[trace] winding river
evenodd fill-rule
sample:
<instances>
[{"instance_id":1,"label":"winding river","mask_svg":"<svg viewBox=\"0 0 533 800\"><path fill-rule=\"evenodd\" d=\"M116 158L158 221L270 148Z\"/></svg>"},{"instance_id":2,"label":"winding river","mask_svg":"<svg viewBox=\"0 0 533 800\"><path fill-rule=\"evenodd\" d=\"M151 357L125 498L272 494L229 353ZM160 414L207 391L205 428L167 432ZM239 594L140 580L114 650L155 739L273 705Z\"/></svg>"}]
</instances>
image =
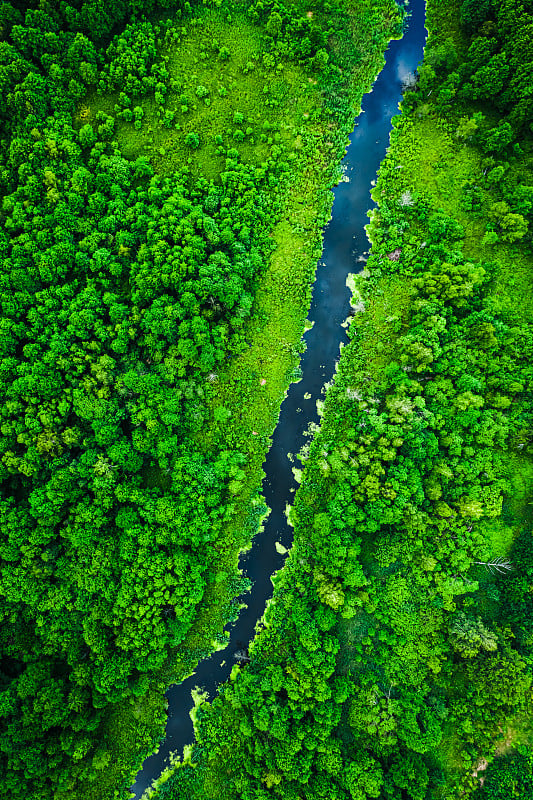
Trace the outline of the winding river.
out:
<instances>
[{"instance_id":1,"label":"winding river","mask_svg":"<svg viewBox=\"0 0 533 800\"><path fill-rule=\"evenodd\" d=\"M290 386L264 467L266 475L263 485L264 496L271 511L262 534L255 537L253 548L242 558L242 568L253 582L251 593L244 598L247 606L229 629L231 638L228 647L200 663L195 673L183 683L170 688L167 695L169 705L166 737L158 752L146 760L132 789L137 799L168 764L169 753L182 750L194 737L190 716L191 690L198 685L213 697L219 684L226 681L239 653L245 651L272 591L271 575L283 565L284 557L278 553L275 543L291 546L292 533L285 516L286 505L291 503L297 486L293 473L292 453L298 453L306 440L305 433L310 423L319 423L315 404L323 395L323 386L332 378L339 355L339 343L348 341L342 325L350 312L349 293L346 284L347 274L357 272L366 259L368 244L364 228L368 221L367 211L373 205L369 192L388 145L392 117L397 113L403 89L411 80L422 58L425 36L425 0L411 0L409 7L411 14L402 40L391 42L386 53L386 63L369 94L364 97L361 114L356 121L344 163L345 180L335 188L332 217L324 233L323 259L318 267L309 319L315 323L306 335L307 349L302 358L302 381Z\"/></svg>"}]
</instances>

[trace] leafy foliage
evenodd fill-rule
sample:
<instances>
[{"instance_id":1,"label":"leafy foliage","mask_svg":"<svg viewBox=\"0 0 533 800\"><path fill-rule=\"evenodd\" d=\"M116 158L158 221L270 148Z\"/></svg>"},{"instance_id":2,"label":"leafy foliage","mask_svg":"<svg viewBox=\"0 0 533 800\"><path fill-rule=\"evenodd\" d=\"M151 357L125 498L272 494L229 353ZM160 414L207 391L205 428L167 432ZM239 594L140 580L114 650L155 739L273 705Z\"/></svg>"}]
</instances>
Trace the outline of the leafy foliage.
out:
<instances>
[{"instance_id":1,"label":"leafy foliage","mask_svg":"<svg viewBox=\"0 0 533 800\"><path fill-rule=\"evenodd\" d=\"M529 132L513 123L520 100L518 87L500 104L502 61L490 62L498 47L469 49L454 17L451 26L442 24L443 4L429 3L430 39L417 88L406 96L374 194L378 204L368 228L373 247L363 276L356 281L357 310L350 328L351 343L343 350L334 384L328 390L320 429L303 455L304 471L290 516L296 539L283 569L274 576L275 592L249 651L250 664L235 668L213 703L201 702L193 712L197 742L184 761L154 794L162 798L336 798L432 798L470 796L479 784L474 767L481 757L493 758L494 745L508 720L529 709L531 637L528 621L530 529L519 535L510 557L514 570L492 575L482 564L499 563L505 554L493 531L508 530L511 540L521 529L528 490L518 497L514 474L518 461L530 470L532 361L529 292L531 285L531 238L528 215L507 201L520 185L517 196L527 196L531 173ZM508 772L501 761L501 775L487 791L528 792L530 767L521 761ZM474 83L480 88L490 76L491 88L478 97L457 92L458 107L450 113L452 84L458 86L467 72L488 66L489 77L481 71ZM489 4L463 4L463 19L469 31L481 25ZM510 181L486 180L485 169L513 170ZM515 160L504 166L492 155L502 150ZM506 270L517 263L526 264L515 281ZM513 19L518 39L528 16ZM478 101L495 101L480 111Z\"/></svg>"},{"instance_id":2,"label":"leafy foliage","mask_svg":"<svg viewBox=\"0 0 533 800\"><path fill-rule=\"evenodd\" d=\"M319 183L313 231L326 215L336 162L344 149L354 92L350 82L354 56L341 3L318 8L312 19L295 2L270 14L261 3L227 3L193 17L190 3L75 2L43 10L2 4L0 55L1 324L0 333L0 489L1 539L0 768L2 788L13 798L127 797L133 769L156 744L162 729L162 691L210 652L222 624L235 617L235 598L247 587L237 568L238 552L257 530L262 507L248 502L257 488L269 430L256 448L245 446L238 421L212 388L248 348L248 333L259 330L268 308L253 305L274 248L273 231L283 217L294 178L305 174L311 187L312 158L321 150ZM182 37L216 18L219 30L231 31L231 13L259 48L242 68L230 46L235 37L208 44L213 63L191 87L189 52L183 58ZM310 234L308 257L300 260L297 285L291 286L303 320L317 250ZM234 127L196 128L190 120L219 107ZM221 64L234 76L214 96ZM328 37L336 31L346 50L330 53ZM305 81L307 89L292 108L286 97ZM176 139L178 157L169 169L163 137L172 149ZM294 363L301 333L298 329L287 343ZM373 51L379 60L387 37L382 36ZM209 57L203 43L194 63ZM238 89L256 69L260 78ZM327 125L328 155L320 141ZM255 473L250 467L250 454L260 461ZM280 376L280 400L289 378ZM299 119L302 102L311 112Z\"/></svg>"},{"instance_id":3,"label":"leafy foliage","mask_svg":"<svg viewBox=\"0 0 533 800\"><path fill-rule=\"evenodd\" d=\"M525 752L521 752L496 761L488 768L482 788L473 796L478 800L502 800L513 797L518 797L524 800L529 800L533 795L533 776L532 769L533 765L531 754L524 748Z\"/></svg>"}]
</instances>

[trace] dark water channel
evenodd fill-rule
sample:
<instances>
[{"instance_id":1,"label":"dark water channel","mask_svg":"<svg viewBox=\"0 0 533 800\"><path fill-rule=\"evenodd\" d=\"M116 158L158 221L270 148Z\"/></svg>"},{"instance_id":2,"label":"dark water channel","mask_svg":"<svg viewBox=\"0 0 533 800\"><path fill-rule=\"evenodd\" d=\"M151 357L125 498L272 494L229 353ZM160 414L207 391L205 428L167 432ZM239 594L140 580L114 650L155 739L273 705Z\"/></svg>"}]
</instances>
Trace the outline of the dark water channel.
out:
<instances>
[{"instance_id":1,"label":"dark water channel","mask_svg":"<svg viewBox=\"0 0 533 800\"><path fill-rule=\"evenodd\" d=\"M263 486L266 502L271 509L264 531L256 537L252 548L242 559L242 568L253 583L252 591L243 599L249 606L242 611L237 622L228 627L231 637L228 647L200 663L194 675L181 684L171 687L167 694L169 706L165 740L157 753L146 760L132 789L137 799L167 765L169 752L177 751L181 755L184 746L195 739L189 712L192 706L191 691L197 685L214 697L218 685L228 678L239 651L244 651L254 635L256 623L263 613L267 600L272 594L271 575L283 565L284 557L274 548L277 541L289 548L293 535L285 516L286 505L291 503L297 486L292 470L295 465L287 454L299 452L306 440L304 433L310 422L319 422L315 402L321 398L324 384L332 378L339 355L339 344L348 340L342 325L350 311L349 292L346 286L347 274L359 271L366 258L368 243L364 229L368 221L367 210L373 205L369 192L388 145L392 118L397 112L403 89L411 80L422 57L425 40L425 0L411 0L407 30L400 41L392 41L386 53L386 64L368 95L363 98L363 112L357 119L343 164L347 180L335 187L332 218L325 230L323 257L318 268L309 317L315 324L306 334L307 349L302 358L303 380L290 386L264 467L266 475Z\"/></svg>"}]
</instances>

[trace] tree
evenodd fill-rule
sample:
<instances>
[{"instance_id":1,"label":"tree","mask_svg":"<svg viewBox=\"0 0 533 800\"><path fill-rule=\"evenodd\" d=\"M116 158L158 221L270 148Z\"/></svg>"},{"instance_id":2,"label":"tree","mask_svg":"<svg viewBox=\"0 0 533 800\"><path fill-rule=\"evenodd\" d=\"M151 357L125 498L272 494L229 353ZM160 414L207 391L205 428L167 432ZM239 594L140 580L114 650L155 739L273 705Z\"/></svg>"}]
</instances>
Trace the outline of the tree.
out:
<instances>
[{"instance_id":1,"label":"tree","mask_svg":"<svg viewBox=\"0 0 533 800\"><path fill-rule=\"evenodd\" d=\"M483 786L474 793L474 800L507 800L514 797L524 800L533 800L533 760L531 754L524 745L519 745L518 752L495 759L485 772Z\"/></svg>"},{"instance_id":2,"label":"tree","mask_svg":"<svg viewBox=\"0 0 533 800\"><path fill-rule=\"evenodd\" d=\"M504 201L498 201L491 205L489 213L489 218L497 224L501 232L501 236L502 240L510 243L521 239L527 234L528 228L528 222L522 215L511 212L509 205Z\"/></svg>"},{"instance_id":3,"label":"tree","mask_svg":"<svg viewBox=\"0 0 533 800\"><path fill-rule=\"evenodd\" d=\"M282 18L278 12L274 11L269 16L266 26L266 30L268 34L274 38L276 38L280 35L283 21Z\"/></svg>"},{"instance_id":4,"label":"tree","mask_svg":"<svg viewBox=\"0 0 533 800\"><path fill-rule=\"evenodd\" d=\"M313 60L313 64L315 69L320 72L325 72L329 59L329 53L324 49L322 48L317 51Z\"/></svg>"},{"instance_id":5,"label":"tree","mask_svg":"<svg viewBox=\"0 0 533 800\"><path fill-rule=\"evenodd\" d=\"M194 150L198 148L200 144L200 139L197 133L192 132L185 135L185 143L189 148Z\"/></svg>"},{"instance_id":6,"label":"tree","mask_svg":"<svg viewBox=\"0 0 533 800\"><path fill-rule=\"evenodd\" d=\"M496 650L498 645L497 639L494 633L485 627L480 617L475 618L462 612L457 614L453 622L450 632L450 639L455 650L462 656L466 658L473 658L482 650L490 652Z\"/></svg>"},{"instance_id":7,"label":"tree","mask_svg":"<svg viewBox=\"0 0 533 800\"><path fill-rule=\"evenodd\" d=\"M491 14L493 0L463 0L461 7L461 22L469 34L475 32L479 27Z\"/></svg>"},{"instance_id":8,"label":"tree","mask_svg":"<svg viewBox=\"0 0 533 800\"><path fill-rule=\"evenodd\" d=\"M384 780L382 768L378 761L367 752L363 750L356 753L354 757L349 763L346 769L345 778L347 787L353 800L366 800L368 797L375 798L379 797Z\"/></svg>"},{"instance_id":9,"label":"tree","mask_svg":"<svg viewBox=\"0 0 533 800\"><path fill-rule=\"evenodd\" d=\"M509 122L502 122L497 126L490 128L479 137L481 146L485 153L496 152L500 153L514 140L515 136L513 129Z\"/></svg>"},{"instance_id":10,"label":"tree","mask_svg":"<svg viewBox=\"0 0 533 800\"><path fill-rule=\"evenodd\" d=\"M460 120L455 134L457 138L463 141L468 142L472 140L478 129L481 121L478 119L478 115L474 115L473 117L463 116Z\"/></svg>"}]
</instances>

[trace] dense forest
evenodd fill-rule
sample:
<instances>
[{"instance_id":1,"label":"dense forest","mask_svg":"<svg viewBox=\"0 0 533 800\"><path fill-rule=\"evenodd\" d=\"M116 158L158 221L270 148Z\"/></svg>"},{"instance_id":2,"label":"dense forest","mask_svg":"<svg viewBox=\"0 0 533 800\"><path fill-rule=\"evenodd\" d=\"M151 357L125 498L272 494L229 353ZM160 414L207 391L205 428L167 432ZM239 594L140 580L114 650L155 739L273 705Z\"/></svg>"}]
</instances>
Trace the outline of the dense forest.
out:
<instances>
[{"instance_id":1,"label":"dense forest","mask_svg":"<svg viewBox=\"0 0 533 800\"><path fill-rule=\"evenodd\" d=\"M166 688L192 672L199 660L226 644L225 623L235 618L248 584L237 566L267 510L260 494L262 464L288 383L295 380L314 272L348 133L391 37L400 36L403 12L392 0L281 0L21 2L0 3L0 349L0 788L12 800L126 799L137 769L163 736ZM162 800L420 800L533 798L531 699L533 653L531 512L532 434L533 5L530 0L428 0L428 38L423 67L404 98L373 195L370 258L354 287L350 338L326 397L320 430L301 454L302 480L290 513L295 540L249 653L250 664L236 667L212 704L195 696L195 743L147 795Z\"/></svg>"},{"instance_id":2,"label":"dense forest","mask_svg":"<svg viewBox=\"0 0 533 800\"><path fill-rule=\"evenodd\" d=\"M533 65L533 5L513 0L429 2L425 58L415 85L405 95L373 196L377 203L367 230L373 247L364 271L355 280L349 345L343 349L334 383L327 391L320 431L300 456L305 469L290 515L295 541L284 568L274 576L275 589L245 666L237 666L213 703L195 698L195 746L147 797L175 800L225 799L432 800L467 797L479 800L533 797L531 698L533 642L531 595L533 577L531 495L533 460L531 391L533 387L532 328L533 109L530 88Z\"/></svg>"},{"instance_id":3,"label":"dense forest","mask_svg":"<svg viewBox=\"0 0 533 800\"><path fill-rule=\"evenodd\" d=\"M96 2L46 3L0 3L0 242L1 258L0 417L0 785L6 797L30 800L127 797L136 771L164 733L165 688L189 674L200 659L226 643L223 625L236 616L247 583L238 568L238 553L249 546L266 510L260 496L261 466L287 385L295 378L312 281L346 138L363 94L380 68L388 39L401 33L401 17L392 0L344 2L270 2L214 3Z\"/></svg>"}]
</instances>

